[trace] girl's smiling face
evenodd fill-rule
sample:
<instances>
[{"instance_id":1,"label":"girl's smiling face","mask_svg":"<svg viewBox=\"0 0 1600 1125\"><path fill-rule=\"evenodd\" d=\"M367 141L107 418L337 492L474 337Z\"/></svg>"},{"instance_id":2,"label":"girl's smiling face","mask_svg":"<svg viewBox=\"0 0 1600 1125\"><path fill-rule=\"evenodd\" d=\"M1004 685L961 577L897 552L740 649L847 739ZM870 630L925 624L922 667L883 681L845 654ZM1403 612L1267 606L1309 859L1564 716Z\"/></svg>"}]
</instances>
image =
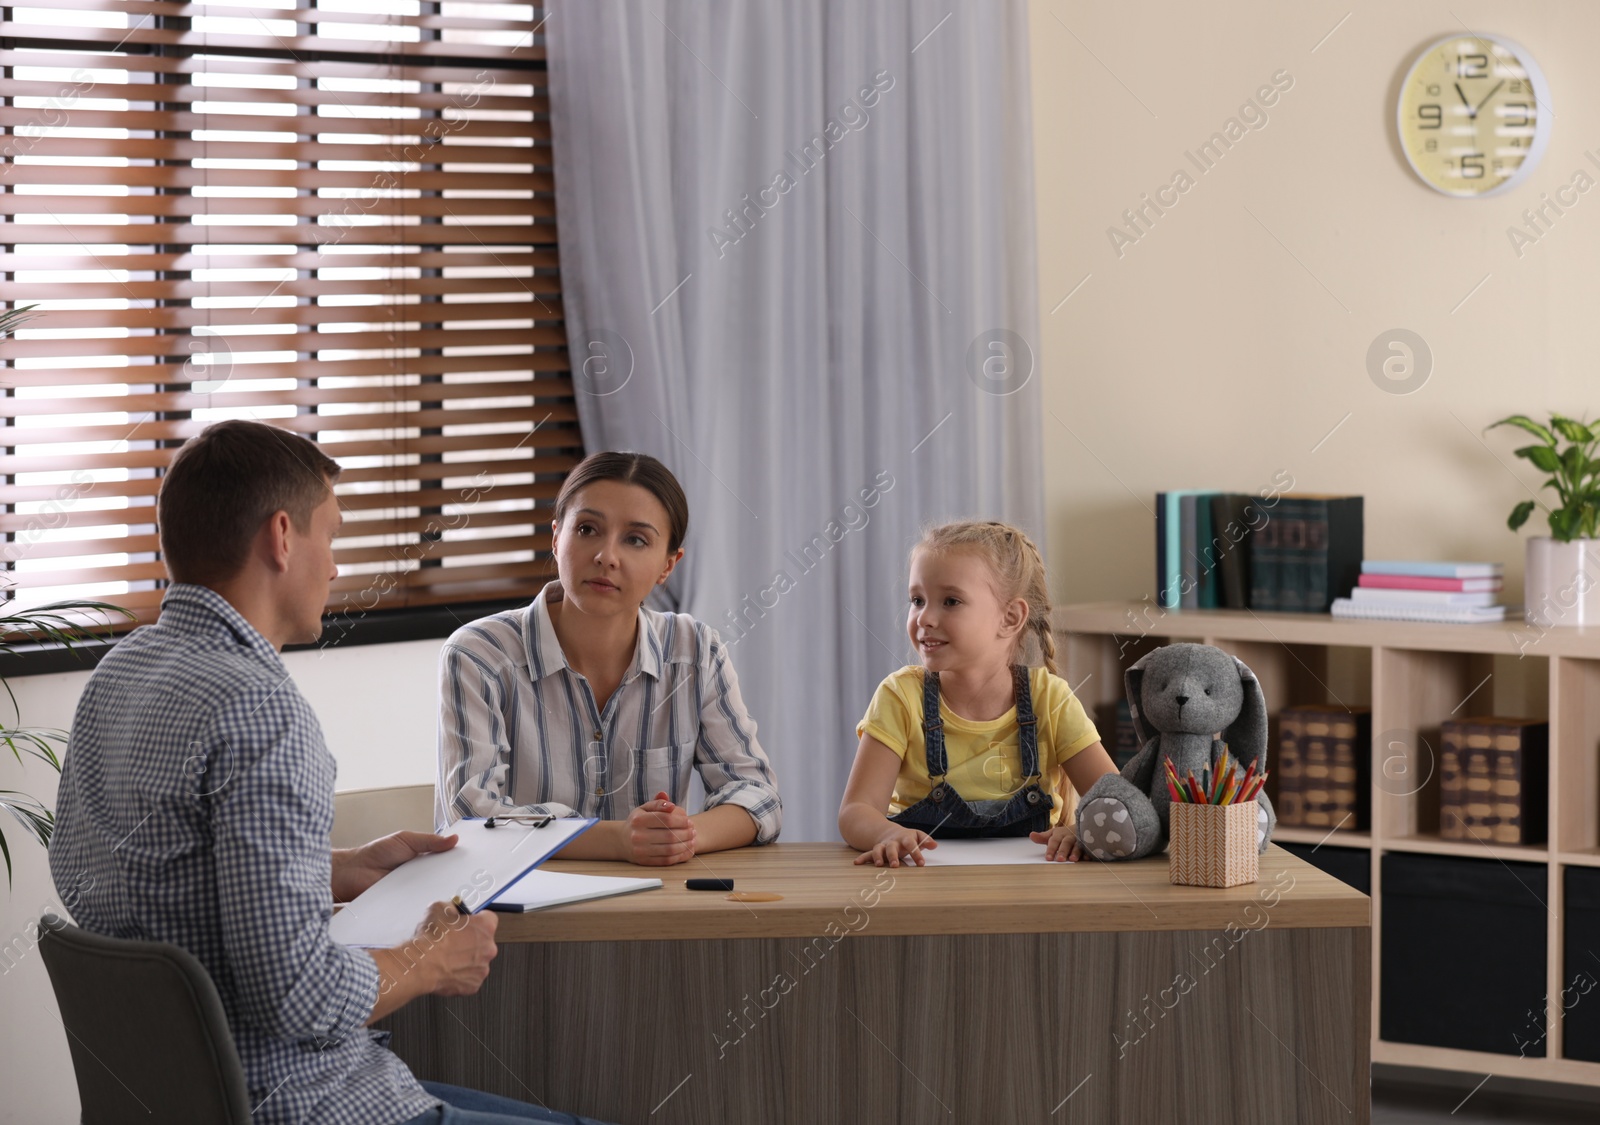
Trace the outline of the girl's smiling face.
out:
<instances>
[{"instance_id":1,"label":"girl's smiling face","mask_svg":"<svg viewBox=\"0 0 1600 1125\"><path fill-rule=\"evenodd\" d=\"M643 486L611 480L590 483L574 495L562 519L555 525L553 547L564 595L582 614L604 616L619 612L635 613L653 586L665 581L682 555L682 548L668 555L669 518L666 508Z\"/></svg>"},{"instance_id":2,"label":"girl's smiling face","mask_svg":"<svg viewBox=\"0 0 1600 1125\"><path fill-rule=\"evenodd\" d=\"M911 563L907 634L925 666L936 671L1011 662L1018 634L1026 619L1026 605L1020 598L1004 604L1000 599L991 568L978 553L968 550L932 551L918 550Z\"/></svg>"}]
</instances>

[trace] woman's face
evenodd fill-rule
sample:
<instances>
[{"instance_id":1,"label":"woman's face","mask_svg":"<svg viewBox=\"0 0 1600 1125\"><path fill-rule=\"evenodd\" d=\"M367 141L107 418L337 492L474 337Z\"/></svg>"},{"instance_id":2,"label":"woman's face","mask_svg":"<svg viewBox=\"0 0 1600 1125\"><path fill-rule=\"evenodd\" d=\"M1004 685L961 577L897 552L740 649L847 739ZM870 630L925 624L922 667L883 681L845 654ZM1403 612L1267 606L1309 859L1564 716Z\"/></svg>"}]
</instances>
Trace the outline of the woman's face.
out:
<instances>
[{"instance_id":1,"label":"woman's face","mask_svg":"<svg viewBox=\"0 0 1600 1125\"><path fill-rule=\"evenodd\" d=\"M681 548L669 555L667 549L670 526L666 509L648 490L639 485L615 481L597 481L579 490L572 498L562 519L554 526L554 552L565 597L584 615L634 614L653 586L665 581L682 555Z\"/></svg>"}]
</instances>

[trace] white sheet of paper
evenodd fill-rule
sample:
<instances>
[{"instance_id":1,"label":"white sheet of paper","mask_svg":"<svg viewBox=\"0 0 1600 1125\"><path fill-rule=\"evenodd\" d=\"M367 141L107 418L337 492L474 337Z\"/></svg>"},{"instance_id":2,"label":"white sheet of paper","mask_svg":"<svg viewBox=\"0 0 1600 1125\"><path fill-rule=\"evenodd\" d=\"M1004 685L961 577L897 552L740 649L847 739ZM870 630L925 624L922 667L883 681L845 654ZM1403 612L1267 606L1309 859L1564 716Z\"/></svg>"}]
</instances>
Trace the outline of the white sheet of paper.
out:
<instances>
[{"instance_id":1,"label":"white sheet of paper","mask_svg":"<svg viewBox=\"0 0 1600 1125\"><path fill-rule=\"evenodd\" d=\"M641 878L594 876L535 869L525 875L494 900L493 909L513 911L519 907L525 912L566 904L660 888L663 884L660 878Z\"/></svg>"},{"instance_id":2,"label":"white sheet of paper","mask_svg":"<svg viewBox=\"0 0 1600 1125\"><path fill-rule=\"evenodd\" d=\"M1046 846L1032 841L1027 837L963 840L938 840L937 847L921 851L927 866L968 866L1042 864L1049 862L1045 858Z\"/></svg>"},{"instance_id":3,"label":"white sheet of paper","mask_svg":"<svg viewBox=\"0 0 1600 1125\"><path fill-rule=\"evenodd\" d=\"M442 834L459 836L458 844L448 851L421 856L396 868L333 916L329 935L343 944L364 948L390 948L410 941L430 904L459 895L472 912L477 912L571 840L597 822L592 819L576 818L556 819L541 829L503 820L490 830L480 818L460 819Z\"/></svg>"}]
</instances>

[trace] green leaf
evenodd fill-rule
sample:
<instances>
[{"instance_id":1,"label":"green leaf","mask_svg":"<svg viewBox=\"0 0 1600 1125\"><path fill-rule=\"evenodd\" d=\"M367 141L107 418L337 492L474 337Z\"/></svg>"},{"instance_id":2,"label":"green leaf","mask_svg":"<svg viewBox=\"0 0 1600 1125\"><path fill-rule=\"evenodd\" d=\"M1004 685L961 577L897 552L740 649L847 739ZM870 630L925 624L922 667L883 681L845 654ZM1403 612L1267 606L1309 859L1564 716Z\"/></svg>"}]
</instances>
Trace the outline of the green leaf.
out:
<instances>
[{"instance_id":1,"label":"green leaf","mask_svg":"<svg viewBox=\"0 0 1600 1125\"><path fill-rule=\"evenodd\" d=\"M12 333L18 327L23 323L34 318L31 310L37 308L36 303L25 306L15 307L0 313L0 336Z\"/></svg>"},{"instance_id":2,"label":"green leaf","mask_svg":"<svg viewBox=\"0 0 1600 1125\"><path fill-rule=\"evenodd\" d=\"M1576 445L1571 445L1565 452L1561 458L1561 464L1567 474L1575 483L1581 480L1587 461L1583 447Z\"/></svg>"},{"instance_id":3,"label":"green leaf","mask_svg":"<svg viewBox=\"0 0 1600 1125\"><path fill-rule=\"evenodd\" d=\"M1562 542L1570 542L1573 536L1573 530L1576 523L1576 512L1569 508L1558 508L1550 511L1548 519L1549 526L1555 539Z\"/></svg>"},{"instance_id":4,"label":"green leaf","mask_svg":"<svg viewBox=\"0 0 1600 1125\"><path fill-rule=\"evenodd\" d=\"M1553 488L1559 491L1561 487L1561 485L1557 478L1551 477L1546 479L1546 480L1541 487L1546 488Z\"/></svg>"},{"instance_id":5,"label":"green leaf","mask_svg":"<svg viewBox=\"0 0 1600 1125\"><path fill-rule=\"evenodd\" d=\"M1577 508L1576 531L1579 536L1593 539L1596 526L1597 510L1594 504L1586 502Z\"/></svg>"},{"instance_id":6,"label":"green leaf","mask_svg":"<svg viewBox=\"0 0 1600 1125\"><path fill-rule=\"evenodd\" d=\"M1508 528L1513 531L1518 530L1527 520L1536 506L1534 501L1530 500L1517 504L1507 521Z\"/></svg>"},{"instance_id":7,"label":"green leaf","mask_svg":"<svg viewBox=\"0 0 1600 1125\"><path fill-rule=\"evenodd\" d=\"M1515 450L1515 456L1528 460L1537 468L1545 472L1555 473L1561 470L1563 462L1552 447L1544 445L1529 445Z\"/></svg>"},{"instance_id":8,"label":"green leaf","mask_svg":"<svg viewBox=\"0 0 1600 1125\"><path fill-rule=\"evenodd\" d=\"M1554 427L1561 435L1571 442L1586 444L1594 440L1595 436L1589 427L1565 416L1553 414L1551 420Z\"/></svg>"},{"instance_id":9,"label":"green leaf","mask_svg":"<svg viewBox=\"0 0 1600 1125\"><path fill-rule=\"evenodd\" d=\"M1492 424L1486 428L1491 429L1504 425L1511 425L1516 426L1539 438L1546 444L1553 447L1558 443L1554 434L1550 429L1526 416L1518 414L1510 416Z\"/></svg>"},{"instance_id":10,"label":"green leaf","mask_svg":"<svg viewBox=\"0 0 1600 1125\"><path fill-rule=\"evenodd\" d=\"M50 810L33 798L19 792L8 790L0 790L0 808L10 813L41 846L47 848L54 828L54 817ZM4 832L0 830L0 851L4 856L9 887L12 880L12 863L9 846L5 839Z\"/></svg>"},{"instance_id":11,"label":"green leaf","mask_svg":"<svg viewBox=\"0 0 1600 1125\"><path fill-rule=\"evenodd\" d=\"M23 751L47 764L60 773L61 762L53 743L66 744L67 732L50 728L0 727L0 743L9 748L21 764Z\"/></svg>"}]
</instances>

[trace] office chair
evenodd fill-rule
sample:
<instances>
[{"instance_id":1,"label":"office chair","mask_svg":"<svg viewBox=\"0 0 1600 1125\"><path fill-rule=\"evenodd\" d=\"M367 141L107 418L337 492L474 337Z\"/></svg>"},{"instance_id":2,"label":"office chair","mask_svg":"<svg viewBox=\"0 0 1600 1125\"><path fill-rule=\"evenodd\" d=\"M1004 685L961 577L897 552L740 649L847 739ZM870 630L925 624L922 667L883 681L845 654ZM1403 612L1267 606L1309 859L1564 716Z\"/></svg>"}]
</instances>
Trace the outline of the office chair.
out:
<instances>
[{"instance_id":1,"label":"office chair","mask_svg":"<svg viewBox=\"0 0 1600 1125\"><path fill-rule=\"evenodd\" d=\"M51 914L41 920L40 951L56 995L68 1036L82 1107L81 1125L109 1125L148 1120L171 1125L249 1125L251 1113L245 1079L216 988L197 958L173 944L114 938L90 933Z\"/></svg>"}]
</instances>

